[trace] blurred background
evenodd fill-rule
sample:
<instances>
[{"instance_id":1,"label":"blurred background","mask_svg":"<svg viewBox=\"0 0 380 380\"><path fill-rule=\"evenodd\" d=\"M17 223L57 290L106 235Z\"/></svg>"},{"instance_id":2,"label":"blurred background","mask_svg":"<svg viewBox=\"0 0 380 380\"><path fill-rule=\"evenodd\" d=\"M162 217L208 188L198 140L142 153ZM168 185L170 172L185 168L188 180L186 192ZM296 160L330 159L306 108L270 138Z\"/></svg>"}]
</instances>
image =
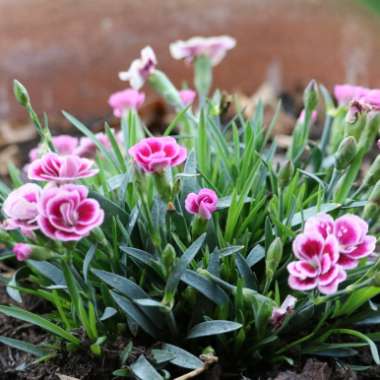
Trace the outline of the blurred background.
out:
<instances>
[{"instance_id":1,"label":"blurred background","mask_svg":"<svg viewBox=\"0 0 380 380\"><path fill-rule=\"evenodd\" d=\"M107 101L110 94L126 87L126 83L118 80L117 73L128 68L131 60L137 57L141 48L149 44L157 53L160 68L167 73L178 87L186 80L191 84L192 70L182 62L171 59L168 49L169 43L178 39L186 39L195 35L208 36L228 34L237 39L237 47L228 53L227 57L215 70L215 86L232 93L237 92L247 108L259 93L269 103L281 97L284 107L282 122L285 133L291 133L291 122L300 110L303 87L313 78L331 88L336 83L348 82L371 87L380 87L380 0L111 0L0 0L0 174L4 174L8 160L15 161L35 143L35 133L24 111L14 100L11 81L17 77L28 89L37 113L48 112L51 127L56 133L71 132L61 113L62 109L69 111L95 130L102 128L104 120L109 120L116 125L117 121L112 119ZM150 93L141 114L149 125L164 123L167 110L155 95Z\"/></svg>"}]
</instances>

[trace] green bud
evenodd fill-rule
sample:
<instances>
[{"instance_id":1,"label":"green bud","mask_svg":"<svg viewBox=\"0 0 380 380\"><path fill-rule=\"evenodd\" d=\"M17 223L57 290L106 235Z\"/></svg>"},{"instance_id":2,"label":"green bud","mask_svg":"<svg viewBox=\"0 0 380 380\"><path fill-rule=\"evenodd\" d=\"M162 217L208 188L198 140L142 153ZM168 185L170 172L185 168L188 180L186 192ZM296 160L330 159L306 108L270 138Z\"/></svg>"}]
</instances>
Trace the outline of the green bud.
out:
<instances>
[{"instance_id":1,"label":"green bud","mask_svg":"<svg viewBox=\"0 0 380 380\"><path fill-rule=\"evenodd\" d=\"M372 164L369 168L366 175L365 176L363 182L363 186L366 187L373 186L376 182L380 180L380 155L376 157L376 158Z\"/></svg>"},{"instance_id":2,"label":"green bud","mask_svg":"<svg viewBox=\"0 0 380 380\"><path fill-rule=\"evenodd\" d=\"M357 152L357 146L355 138L351 136L348 136L341 142L335 155L336 164L336 168L341 171L347 168L355 157L355 156Z\"/></svg>"},{"instance_id":3,"label":"green bud","mask_svg":"<svg viewBox=\"0 0 380 380\"><path fill-rule=\"evenodd\" d=\"M155 70L149 77L148 81L152 88L166 100L166 102L178 109L182 109L183 107L181 99L178 91L170 80L163 72L159 70Z\"/></svg>"},{"instance_id":4,"label":"green bud","mask_svg":"<svg viewBox=\"0 0 380 380\"><path fill-rule=\"evenodd\" d=\"M319 99L318 92L318 86L316 81L315 80L311 80L306 88L305 88L303 97L305 109L310 111L310 112L316 108L318 103L318 97Z\"/></svg>"},{"instance_id":5,"label":"green bud","mask_svg":"<svg viewBox=\"0 0 380 380\"><path fill-rule=\"evenodd\" d=\"M278 175L278 181L280 186L283 187L287 185L291 179L294 173L294 165L292 161L290 160L288 160L280 169Z\"/></svg>"},{"instance_id":6,"label":"green bud","mask_svg":"<svg viewBox=\"0 0 380 380\"><path fill-rule=\"evenodd\" d=\"M380 287L380 272L377 272L373 277L373 285L377 287Z\"/></svg>"},{"instance_id":7,"label":"green bud","mask_svg":"<svg viewBox=\"0 0 380 380\"><path fill-rule=\"evenodd\" d=\"M176 258L176 252L173 246L169 243L168 243L164 249L162 253L162 260L165 267L168 273L171 271L174 265Z\"/></svg>"},{"instance_id":8,"label":"green bud","mask_svg":"<svg viewBox=\"0 0 380 380\"><path fill-rule=\"evenodd\" d=\"M30 99L28 93L26 89L18 80L14 80L13 83L13 88L14 94L16 99L19 103L21 105L24 107L28 105L30 103Z\"/></svg>"},{"instance_id":9,"label":"green bud","mask_svg":"<svg viewBox=\"0 0 380 380\"><path fill-rule=\"evenodd\" d=\"M58 254L49 249L45 247L28 244L26 242L25 246L26 244L31 250L31 255L30 257L35 260L41 261L45 261L51 259L51 258L59 256Z\"/></svg>"},{"instance_id":10,"label":"green bud","mask_svg":"<svg viewBox=\"0 0 380 380\"><path fill-rule=\"evenodd\" d=\"M370 202L368 202L365 206L362 213L362 217L367 221L369 221L373 220L378 217L379 213L379 207L376 203Z\"/></svg>"},{"instance_id":11,"label":"green bud","mask_svg":"<svg viewBox=\"0 0 380 380\"><path fill-rule=\"evenodd\" d=\"M376 114L372 116L368 115L364 129L361 134L360 137L358 144L358 150L363 150L367 152L370 150L373 144L379 129L380 119L380 115Z\"/></svg>"},{"instance_id":12,"label":"green bud","mask_svg":"<svg viewBox=\"0 0 380 380\"><path fill-rule=\"evenodd\" d=\"M280 238L278 237L270 244L266 257L266 276L271 280L273 277L281 261L283 252L283 244Z\"/></svg>"},{"instance_id":13,"label":"green bud","mask_svg":"<svg viewBox=\"0 0 380 380\"><path fill-rule=\"evenodd\" d=\"M378 181L377 181L369 196L368 201L372 203L374 203L380 206L380 180Z\"/></svg>"},{"instance_id":14,"label":"green bud","mask_svg":"<svg viewBox=\"0 0 380 380\"><path fill-rule=\"evenodd\" d=\"M98 227L92 230L92 234L93 234L97 242L103 246L108 247L109 245L109 244L104 233L101 228Z\"/></svg>"}]
</instances>

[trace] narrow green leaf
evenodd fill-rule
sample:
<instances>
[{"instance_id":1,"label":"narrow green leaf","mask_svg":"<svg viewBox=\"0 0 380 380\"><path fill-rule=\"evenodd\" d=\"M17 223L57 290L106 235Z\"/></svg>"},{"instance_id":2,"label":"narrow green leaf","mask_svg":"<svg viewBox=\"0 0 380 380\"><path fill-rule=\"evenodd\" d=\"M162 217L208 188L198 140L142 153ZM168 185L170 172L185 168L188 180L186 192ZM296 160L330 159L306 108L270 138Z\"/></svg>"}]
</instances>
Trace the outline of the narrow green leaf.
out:
<instances>
[{"instance_id":1,"label":"narrow green leaf","mask_svg":"<svg viewBox=\"0 0 380 380\"><path fill-rule=\"evenodd\" d=\"M145 357L146 356L142 355L129 367L138 380L164 380L163 378L156 370L148 361Z\"/></svg>"},{"instance_id":2,"label":"narrow green leaf","mask_svg":"<svg viewBox=\"0 0 380 380\"><path fill-rule=\"evenodd\" d=\"M40 316L22 309L14 306L10 306L0 305L0 312L8 316L39 326L39 327L65 339L70 342L76 345L80 345L80 340L72 335L72 334L66 331L62 328L54 324L48 320Z\"/></svg>"},{"instance_id":3,"label":"narrow green leaf","mask_svg":"<svg viewBox=\"0 0 380 380\"><path fill-rule=\"evenodd\" d=\"M241 328L243 326L239 323L225 320L214 320L212 321L206 321L198 324L193 327L188 334L187 339L191 339L208 336L224 334L230 332L235 331Z\"/></svg>"},{"instance_id":4,"label":"narrow green leaf","mask_svg":"<svg viewBox=\"0 0 380 380\"><path fill-rule=\"evenodd\" d=\"M181 279L183 282L197 290L206 297L213 302L218 305L222 305L228 302L229 298L225 292L213 282L194 271L190 270L186 270L184 274L182 275Z\"/></svg>"},{"instance_id":5,"label":"narrow green leaf","mask_svg":"<svg viewBox=\"0 0 380 380\"><path fill-rule=\"evenodd\" d=\"M201 360L189 352L181 348L171 344L165 343L162 346L162 350L166 351L175 356L170 362L175 365L183 368L192 369L202 368L204 364Z\"/></svg>"},{"instance_id":6,"label":"narrow green leaf","mask_svg":"<svg viewBox=\"0 0 380 380\"><path fill-rule=\"evenodd\" d=\"M142 312L139 308L126 298L112 291L111 290L111 294L113 298L118 305L126 314L135 323L139 326L148 334L155 338L156 338L156 330L154 326L146 316Z\"/></svg>"},{"instance_id":7,"label":"narrow green leaf","mask_svg":"<svg viewBox=\"0 0 380 380\"><path fill-rule=\"evenodd\" d=\"M39 357L46 355L46 351L30 343L15 339L3 336L0 336L0 343L2 343L18 350L26 352L34 356Z\"/></svg>"},{"instance_id":8,"label":"narrow green leaf","mask_svg":"<svg viewBox=\"0 0 380 380\"><path fill-rule=\"evenodd\" d=\"M165 292L170 293L174 293L181 279L181 278L187 267L194 258L201 248L205 240L207 234L203 234L197 238L183 254L177 263L173 271L169 277L166 284Z\"/></svg>"}]
</instances>

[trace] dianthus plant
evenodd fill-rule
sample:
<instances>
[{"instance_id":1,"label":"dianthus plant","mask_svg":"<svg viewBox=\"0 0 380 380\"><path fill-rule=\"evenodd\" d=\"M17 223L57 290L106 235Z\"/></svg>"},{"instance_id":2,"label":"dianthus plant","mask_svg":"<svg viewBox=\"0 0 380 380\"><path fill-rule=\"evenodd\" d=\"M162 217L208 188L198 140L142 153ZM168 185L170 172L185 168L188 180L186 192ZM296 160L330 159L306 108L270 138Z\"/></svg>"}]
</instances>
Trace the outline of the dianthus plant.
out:
<instances>
[{"instance_id":1,"label":"dianthus plant","mask_svg":"<svg viewBox=\"0 0 380 380\"><path fill-rule=\"evenodd\" d=\"M132 86L112 95L108 101L121 127L112 130L106 122L104 132L95 134L78 119L66 112L64 116L83 136L51 136L46 117L42 123L33 110L27 91L18 81L14 83L15 97L29 114L41 137L41 143L30 152L30 161L21 171L10 165L11 185L1 184L2 216L0 237L5 249L1 257L16 269L12 278L6 281L8 293L20 305L0 306L0 312L37 325L53 334L52 339L37 347L18 341L2 338L6 343L30 352L42 360L53 356L60 350L88 349L94 355L105 355L115 338L122 336L126 344L117 375L132 375L139 379L148 372L150 379L170 378L170 372L204 370L218 357L221 366L240 373L272 363L285 362L290 365L302 355L329 356L344 364L347 356L355 364L358 349L368 346L375 363L380 364L376 343L380 335L371 325L379 326L379 308L375 297L380 293L379 262L375 247L380 224L380 157L369 158L379 129L380 91L348 85L335 86L335 102L324 86L311 81L304 91L304 109L297 121L288 147L279 147L273 132L281 112L280 103L269 121L262 102L257 102L253 117L247 117L244 110L226 114L226 98L217 90L209 97L213 69L236 43L231 37L224 37L194 38L172 44L169 50L175 59L183 59L194 68L194 88L177 89L159 67L154 51L148 46L119 78ZM142 86L149 86L173 108L175 115L162 135L152 135L137 114L145 99ZM46 300L45 315L34 314L23 308L22 299L26 294ZM135 362L128 355L136 344L147 348ZM311 140L310 131L315 123L323 127L320 139Z\"/></svg>"}]
</instances>

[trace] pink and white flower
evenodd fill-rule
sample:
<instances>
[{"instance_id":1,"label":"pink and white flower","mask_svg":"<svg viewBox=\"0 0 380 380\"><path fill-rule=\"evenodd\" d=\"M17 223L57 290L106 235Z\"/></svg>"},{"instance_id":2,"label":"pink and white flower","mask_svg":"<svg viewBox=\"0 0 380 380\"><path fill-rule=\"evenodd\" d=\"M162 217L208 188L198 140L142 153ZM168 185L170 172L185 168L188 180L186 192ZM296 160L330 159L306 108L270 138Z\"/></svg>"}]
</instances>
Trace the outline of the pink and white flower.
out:
<instances>
[{"instance_id":1,"label":"pink and white flower","mask_svg":"<svg viewBox=\"0 0 380 380\"><path fill-rule=\"evenodd\" d=\"M186 107L189 105L191 105L194 101L196 97L196 93L194 90L188 89L184 89L180 91L179 90L179 94L183 105Z\"/></svg>"},{"instance_id":2,"label":"pink and white flower","mask_svg":"<svg viewBox=\"0 0 380 380\"><path fill-rule=\"evenodd\" d=\"M28 175L29 179L38 181L67 182L89 177L96 175L98 171L97 169L93 168L94 162L85 158L74 155L60 156L55 153L47 153L42 157L32 162L28 168Z\"/></svg>"},{"instance_id":3,"label":"pink and white flower","mask_svg":"<svg viewBox=\"0 0 380 380\"><path fill-rule=\"evenodd\" d=\"M3 224L4 229L13 229L20 228L22 232L27 233L38 228L37 222L38 210L37 204L38 204L41 192L41 188L37 184L27 183L18 188L10 193L3 203L3 212L7 218Z\"/></svg>"},{"instance_id":4,"label":"pink and white flower","mask_svg":"<svg viewBox=\"0 0 380 380\"><path fill-rule=\"evenodd\" d=\"M60 135L52 137L52 143L56 151L60 155L69 155L74 154L79 142L78 138L68 135ZM30 151L29 154L30 161L33 161L39 158L43 153L41 143L38 146Z\"/></svg>"},{"instance_id":5,"label":"pink and white flower","mask_svg":"<svg viewBox=\"0 0 380 380\"><path fill-rule=\"evenodd\" d=\"M374 236L368 235L368 224L358 216L350 214L346 214L335 221L334 234L339 242L340 257L338 262L344 269L350 269L355 268L358 264L360 259L371 255L374 251L376 247L376 239Z\"/></svg>"},{"instance_id":6,"label":"pink and white flower","mask_svg":"<svg viewBox=\"0 0 380 380\"><path fill-rule=\"evenodd\" d=\"M305 233L297 236L293 243L293 249L294 255L300 260L289 263L287 268L290 274L288 280L289 286L293 289L301 291L307 291L317 288L322 294L332 294L336 292L339 284L345 280L347 276L343 268L338 264L339 256L339 244L334 235L329 235L325 240L320 233Z\"/></svg>"},{"instance_id":7,"label":"pink and white flower","mask_svg":"<svg viewBox=\"0 0 380 380\"><path fill-rule=\"evenodd\" d=\"M361 218L355 215L347 214L339 218L334 221L332 217L324 213L320 213L314 217L308 219L305 224L305 233L319 233L325 239L330 235L334 235L338 242L339 246L339 257L338 264L342 266L345 269L354 269L358 264L360 259L371 255L374 251L376 247L376 237L368 235L368 224Z\"/></svg>"},{"instance_id":8,"label":"pink and white flower","mask_svg":"<svg viewBox=\"0 0 380 380\"><path fill-rule=\"evenodd\" d=\"M287 295L287 296L283 302L280 307L277 307L273 308L270 320L273 326L277 328L281 326L283 322L287 315L291 314L293 312L295 305L297 301L297 298L291 295Z\"/></svg>"},{"instance_id":9,"label":"pink and white flower","mask_svg":"<svg viewBox=\"0 0 380 380\"><path fill-rule=\"evenodd\" d=\"M370 90L369 89L364 87L351 85L347 84L342 84L344 85L335 85L334 88L334 95L340 105L343 104L347 104L351 102L353 100L358 100L366 96Z\"/></svg>"},{"instance_id":10,"label":"pink and white flower","mask_svg":"<svg viewBox=\"0 0 380 380\"><path fill-rule=\"evenodd\" d=\"M211 37L207 38L203 37L193 37L186 41L180 40L170 44L170 52L173 58L179 60L183 59L187 62L192 63L198 56L204 56L208 57L213 65L217 65L222 61L226 54L226 52L236 46L236 40L229 36L219 36L217 37Z\"/></svg>"},{"instance_id":11,"label":"pink and white flower","mask_svg":"<svg viewBox=\"0 0 380 380\"><path fill-rule=\"evenodd\" d=\"M12 251L15 255L17 260L20 261L24 261L28 259L30 257L32 253L32 249L30 245L23 243L16 243L12 249Z\"/></svg>"},{"instance_id":12,"label":"pink and white flower","mask_svg":"<svg viewBox=\"0 0 380 380\"><path fill-rule=\"evenodd\" d=\"M218 198L216 193L212 189L204 188L197 193L189 193L185 200L185 207L186 211L192 214L198 215L202 218L208 220L210 219L212 215L215 211L217 207Z\"/></svg>"},{"instance_id":13,"label":"pink and white flower","mask_svg":"<svg viewBox=\"0 0 380 380\"><path fill-rule=\"evenodd\" d=\"M141 88L145 82L148 77L155 71L157 63L157 59L155 54L153 50L150 46L148 46L141 50L141 57L133 61L129 67L128 71L120 72L119 75L119 79L123 81L129 81L131 87L137 90Z\"/></svg>"},{"instance_id":14,"label":"pink and white flower","mask_svg":"<svg viewBox=\"0 0 380 380\"><path fill-rule=\"evenodd\" d=\"M66 241L77 241L88 235L93 229L101 225L104 219L104 212L96 200L88 198L88 189L81 185L68 184L58 187L47 187L43 190L39 204L39 211L38 224L42 232L48 237L55 240Z\"/></svg>"},{"instance_id":15,"label":"pink and white flower","mask_svg":"<svg viewBox=\"0 0 380 380\"><path fill-rule=\"evenodd\" d=\"M128 151L129 155L132 157L137 165L146 172L160 172L168 167L174 167L179 165L185 161L187 156L187 152L186 148L178 144L173 137L150 137L142 140L133 146Z\"/></svg>"},{"instance_id":16,"label":"pink and white flower","mask_svg":"<svg viewBox=\"0 0 380 380\"><path fill-rule=\"evenodd\" d=\"M127 89L122 91L112 94L109 99L108 103L113 109L113 113L115 117L121 118L125 110L132 109L136 110L141 107L145 99L145 94L134 89Z\"/></svg>"}]
</instances>

